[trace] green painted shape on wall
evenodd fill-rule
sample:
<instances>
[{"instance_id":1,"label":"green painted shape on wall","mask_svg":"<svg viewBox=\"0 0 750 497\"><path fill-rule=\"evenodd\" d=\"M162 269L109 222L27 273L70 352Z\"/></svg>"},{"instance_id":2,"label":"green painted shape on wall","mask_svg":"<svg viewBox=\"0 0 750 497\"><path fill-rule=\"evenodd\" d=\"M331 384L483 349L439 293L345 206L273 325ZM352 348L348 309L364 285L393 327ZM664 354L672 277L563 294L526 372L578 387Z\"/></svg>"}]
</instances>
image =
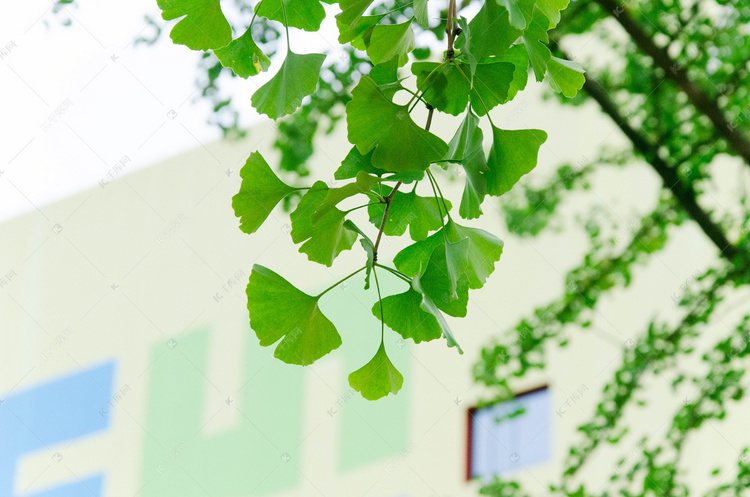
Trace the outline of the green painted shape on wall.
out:
<instances>
[{"instance_id":1,"label":"green painted shape on wall","mask_svg":"<svg viewBox=\"0 0 750 497\"><path fill-rule=\"evenodd\" d=\"M350 281L344 290L331 292L321 304L323 311L330 316L342 335L343 365L344 371L341 381L343 395L335 417L340 417L340 445L338 453L338 470L342 473L398 456L408 450L410 401L412 394L410 341L405 342L394 332L386 328L385 333L386 350L391 360L404 377L404 385L397 395L391 395L373 402L364 399L348 385L348 374L366 364L377 351L380 341L380 323L372 314L370 310L377 298L374 281L371 277L371 290L365 291L360 280L356 278ZM404 291L405 284L400 283L383 270L378 273L384 296Z\"/></svg>"},{"instance_id":2,"label":"green painted shape on wall","mask_svg":"<svg viewBox=\"0 0 750 497\"><path fill-rule=\"evenodd\" d=\"M274 359L250 337L242 361L240 384L242 389L231 405L241 411L236 426L217 433L207 434L203 430L212 413L228 405L206 406L206 392L214 388L206 377L211 334L204 328L158 345L151 350L148 390L146 404L141 497L203 497L208 494L224 497L245 497L268 494L297 487L299 483L299 446L302 436L303 370L282 363Z\"/></svg>"}]
</instances>

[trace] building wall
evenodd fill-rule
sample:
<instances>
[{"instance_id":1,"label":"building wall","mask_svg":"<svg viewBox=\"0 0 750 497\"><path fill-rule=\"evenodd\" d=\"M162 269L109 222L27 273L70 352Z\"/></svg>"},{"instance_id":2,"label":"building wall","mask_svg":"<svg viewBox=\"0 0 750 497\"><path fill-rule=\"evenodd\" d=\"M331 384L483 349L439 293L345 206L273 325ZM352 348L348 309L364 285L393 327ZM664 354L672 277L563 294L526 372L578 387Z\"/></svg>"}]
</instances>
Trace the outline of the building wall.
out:
<instances>
[{"instance_id":1,"label":"building wall","mask_svg":"<svg viewBox=\"0 0 750 497\"><path fill-rule=\"evenodd\" d=\"M363 257L357 249L342 254L333 269L309 263L289 241L287 215L279 208L252 238L238 231L229 200L239 187L239 170L250 151L259 147L272 165L274 128L270 125L253 128L245 142L209 144L0 225L0 328L0 495L143 497L253 496L257 495L390 496L475 495L480 482L466 482L467 412L486 392L472 382L471 368L482 345L561 292L565 272L576 264L587 242L573 216L599 205L622 222L622 237L655 198L659 182L645 166L597 173L594 196L576 195L560 207L566 210L565 230L529 241L506 234L494 198L484 203L487 216L479 224L505 239L505 253L485 288L472 294L467 319L450 321L466 353L460 356L440 340L414 347L387 333L386 348L406 379L401 393L377 402L366 402L348 387L346 375L368 361L378 344L379 323L369 312L376 295L355 278L323 297L322 308L342 333L343 347L306 369L283 364L272 358L273 348L261 348L248 325L244 288L254 262L272 268L300 288L313 294L348 273ZM550 368L518 381L518 391L547 385L549 394L549 425L537 428L550 436L550 455L544 463L524 464L538 436L517 453L520 469L508 474L522 480L533 495L542 495L560 467L569 445L578 439L574 429L592 412L603 384L618 365L624 343L639 334L650 317L674 315L674 294L716 255L694 226L678 230L668 248L643 269L631 288L603 300L591 331L571 330L572 344L549 354ZM500 127L538 127L550 133L536 175L543 177L562 161L583 162L596 156L598 147L624 143L614 127L591 107L569 109L541 99L537 86L493 119ZM665 404L656 416L637 410L628 413L637 427L618 452L606 448L584 473L589 480L602 483L622 451L627 452L641 435L663 432L670 412L666 397L679 402L681 392L670 391L664 378L649 378L645 397ZM711 467L693 478L702 486L718 458L732 461L747 430L735 417L692 445L696 465ZM315 177L328 181L348 149L343 128L322 140L313 161ZM443 178L451 199L460 196L460 180L451 169ZM452 121L439 115L434 128L447 141ZM383 257L393 256L402 245L388 241L383 244ZM382 276L386 294L397 292L399 283Z\"/></svg>"}]
</instances>

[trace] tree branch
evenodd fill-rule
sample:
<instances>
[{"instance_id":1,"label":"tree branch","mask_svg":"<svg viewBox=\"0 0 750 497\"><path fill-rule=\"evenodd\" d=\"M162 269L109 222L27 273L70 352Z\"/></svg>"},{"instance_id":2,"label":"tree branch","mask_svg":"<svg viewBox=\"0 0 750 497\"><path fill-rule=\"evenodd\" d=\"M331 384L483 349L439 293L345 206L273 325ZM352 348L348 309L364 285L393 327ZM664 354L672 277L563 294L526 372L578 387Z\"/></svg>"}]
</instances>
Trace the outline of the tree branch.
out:
<instances>
[{"instance_id":1,"label":"tree branch","mask_svg":"<svg viewBox=\"0 0 750 497\"><path fill-rule=\"evenodd\" d=\"M673 60L669 55L666 49L658 47L647 32L638 24L619 0L594 0L606 11L611 14L630 36L635 44L653 60L657 66L663 69L666 77L670 79L686 94L693 105L711 120L718 134L724 138L732 149L750 166L750 140L734 125L727 119L715 100L711 98L688 76L687 71Z\"/></svg>"},{"instance_id":2,"label":"tree branch","mask_svg":"<svg viewBox=\"0 0 750 497\"><path fill-rule=\"evenodd\" d=\"M658 155L658 146L632 127L627 121L602 85L588 74L582 89L598 103L602 111L609 116L632 143L635 150L644 156L647 161L662 179L664 187L672 192L683 209L687 212L719 250L720 254L731 261L738 253L738 248L729 241L721 227L714 222L706 211L698 204L695 190L680 179L675 168L671 167ZM555 42L551 42L550 47L568 58Z\"/></svg>"}]
</instances>

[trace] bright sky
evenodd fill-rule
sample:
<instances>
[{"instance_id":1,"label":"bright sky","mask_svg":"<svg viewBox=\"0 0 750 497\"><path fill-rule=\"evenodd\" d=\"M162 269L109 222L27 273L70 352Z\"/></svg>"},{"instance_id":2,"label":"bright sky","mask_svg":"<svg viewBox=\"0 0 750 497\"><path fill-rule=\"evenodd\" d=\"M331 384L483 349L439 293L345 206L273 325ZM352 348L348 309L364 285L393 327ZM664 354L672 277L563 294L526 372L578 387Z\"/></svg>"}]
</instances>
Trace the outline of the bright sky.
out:
<instances>
[{"instance_id":1,"label":"bright sky","mask_svg":"<svg viewBox=\"0 0 750 497\"><path fill-rule=\"evenodd\" d=\"M133 45L134 38L152 34L144 19L146 13L160 20L156 0L132 0L128 2L100 2L80 0L56 16L50 11L51 0L15 2L13 15L0 17L0 116L0 221L16 216L96 185L103 178L126 174L220 137L218 130L204 123L209 111L208 105L194 104L197 54L182 46L174 46L167 36L172 20L156 46ZM281 61L275 60L270 72L252 79L232 81L232 93L238 103L247 102L246 126L260 119L250 107L250 95L276 71ZM294 32L291 43L301 53L329 49L330 45L322 35ZM330 18L325 21L323 32L335 36L335 23ZM71 17L72 26L63 26L61 21Z\"/></svg>"}]
</instances>

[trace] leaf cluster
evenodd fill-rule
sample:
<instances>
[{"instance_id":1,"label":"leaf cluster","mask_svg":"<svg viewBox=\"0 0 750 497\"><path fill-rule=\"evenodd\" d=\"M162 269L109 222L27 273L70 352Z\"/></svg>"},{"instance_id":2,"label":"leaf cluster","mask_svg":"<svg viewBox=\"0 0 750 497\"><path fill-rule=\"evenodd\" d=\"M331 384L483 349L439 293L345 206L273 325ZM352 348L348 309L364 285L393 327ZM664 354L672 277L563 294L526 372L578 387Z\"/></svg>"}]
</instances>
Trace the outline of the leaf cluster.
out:
<instances>
[{"instance_id":1,"label":"leaf cluster","mask_svg":"<svg viewBox=\"0 0 750 497\"><path fill-rule=\"evenodd\" d=\"M381 322L381 343L372 360L349 376L350 385L369 400L399 391L404 380L387 355L383 339L385 327L417 343L445 337L448 345L461 350L445 316L466 316L469 290L481 289L502 254L503 241L483 230L458 223L451 213L454 204L443 196L436 173L451 163L459 164L467 174L463 194L458 204L459 218L479 219L486 196L502 196L536 166L538 153L548 135L542 130L508 130L495 126L489 114L494 107L507 103L526 86L529 67L539 82L546 77L552 89L573 96L583 84L583 69L577 64L554 57L547 46L549 30L555 27L568 0L486 0L472 20L461 16L454 0L449 2L445 24L447 49L441 62L411 62L430 53L416 47L416 32L429 29L427 1L382 3L369 0L340 0L336 20L340 44L350 47L350 62L335 86L321 79L326 53L306 53L290 44L289 29L318 31L327 11L319 0L261 0L255 5L249 25L234 36L218 0L158 0L164 19L177 21L169 34L173 41L192 49L212 52L221 65L243 79L273 69L258 32L253 26L257 19L281 24L286 35L285 57L271 79L255 91L250 103L258 112L280 122L286 136L275 144L284 152L280 169L300 169L313 150L312 141L321 116L329 116L331 125L344 116L351 150L333 176L344 184L333 187L319 180L304 188L283 183L260 154L253 151L241 171L242 185L232 204L243 231L251 235L266 221L276 205L293 195L302 195L291 215L290 237L310 261L331 267L340 253L354 248L358 240L363 252L363 265L343 280L364 273L365 289L374 281L378 299L371 311ZM288 364L309 365L343 344L334 324L321 312L318 301L340 281L314 296L305 293L268 268L255 265L247 289L250 323L262 346L277 344L274 355ZM464 117L449 142L429 131L432 119L441 113ZM386 263L379 251L382 238L408 235L413 242ZM377 273L396 278L407 286L402 293L382 297ZM374 234L368 237L365 226L355 225L354 210L365 209ZM485 153L480 121L484 116L491 128L489 154ZM411 116L418 105L428 109L428 123L422 127ZM333 115L336 102L346 103L344 115ZM395 95L406 92L412 96L404 106ZM403 83L411 74L416 92ZM422 196L419 184L425 185L433 195Z\"/></svg>"}]
</instances>

